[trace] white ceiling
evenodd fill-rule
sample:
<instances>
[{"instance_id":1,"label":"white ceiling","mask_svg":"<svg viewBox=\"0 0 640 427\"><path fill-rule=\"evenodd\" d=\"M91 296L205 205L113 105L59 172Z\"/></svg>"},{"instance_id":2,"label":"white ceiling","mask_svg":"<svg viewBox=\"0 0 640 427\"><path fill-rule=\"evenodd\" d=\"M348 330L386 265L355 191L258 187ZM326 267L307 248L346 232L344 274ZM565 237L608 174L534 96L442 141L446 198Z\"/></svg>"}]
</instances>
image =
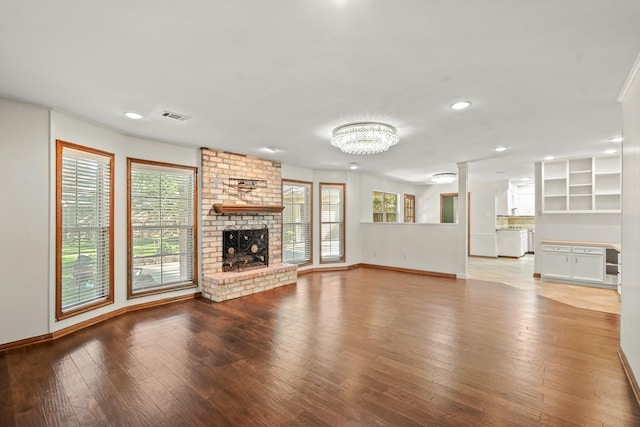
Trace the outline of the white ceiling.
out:
<instances>
[{"instance_id":1,"label":"white ceiling","mask_svg":"<svg viewBox=\"0 0 640 427\"><path fill-rule=\"evenodd\" d=\"M469 161L472 178L515 178L533 175L533 163L550 154L559 157L599 153L613 145L606 140L621 133L620 112L616 99L640 49L640 0L276 0L213 0L207 1L125 0L0 0L0 96L32 102L78 115L132 135L181 144L233 151L318 169L347 169L350 162L359 162L362 171L418 183L426 183L434 172L456 171L456 162ZM340 124L363 120L382 120L397 127L402 141L386 153L369 156L346 155L329 145L331 130ZM185 126L153 116L164 109L193 116ZM450 110L449 105L460 100L471 100L472 108L462 111ZM122 116L125 111L138 111L147 117L135 122ZM499 144L510 148L501 154L492 150ZM264 147L277 147L280 151L270 154Z\"/></svg>"}]
</instances>

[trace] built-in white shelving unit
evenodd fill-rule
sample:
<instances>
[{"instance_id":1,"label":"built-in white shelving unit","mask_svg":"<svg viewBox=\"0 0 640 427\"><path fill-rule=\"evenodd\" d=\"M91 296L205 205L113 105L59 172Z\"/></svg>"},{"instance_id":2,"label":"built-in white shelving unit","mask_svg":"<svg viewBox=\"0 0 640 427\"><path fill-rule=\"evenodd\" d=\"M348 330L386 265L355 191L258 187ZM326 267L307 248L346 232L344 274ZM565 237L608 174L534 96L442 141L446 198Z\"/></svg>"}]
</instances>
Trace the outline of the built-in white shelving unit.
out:
<instances>
[{"instance_id":1,"label":"built-in white shelving unit","mask_svg":"<svg viewBox=\"0 0 640 427\"><path fill-rule=\"evenodd\" d=\"M596 212L609 213L619 213L621 208L621 163L619 155L603 157L588 157L542 162L542 207L543 213L590 213Z\"/></svg>"}]
</instances>

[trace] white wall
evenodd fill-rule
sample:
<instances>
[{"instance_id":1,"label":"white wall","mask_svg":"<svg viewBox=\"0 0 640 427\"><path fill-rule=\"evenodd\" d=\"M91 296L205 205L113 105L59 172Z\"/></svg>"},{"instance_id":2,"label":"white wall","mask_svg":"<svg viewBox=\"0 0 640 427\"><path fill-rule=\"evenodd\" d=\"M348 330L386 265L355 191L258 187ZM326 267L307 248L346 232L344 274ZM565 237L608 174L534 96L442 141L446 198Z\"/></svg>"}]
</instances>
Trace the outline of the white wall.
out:
<instances>
[{"instance_id":1,"label":"white wall","mask_svg":"<svg viewBox=\"0 0 640 427\"><path fill-rule=\"evenodd\" d=\"M201 150L127 136L110 129L61 112L0 99L2 133L0 133L0 165L2 196L13 203L2 203L0 213L0 272L3 281L0 287L0 344L47 334L127 306L189 293L194 290L183 290L131 300L126 300L126 158L131 157L198 167ZM115 157L114 178L114 304L58 322L55 318L55 150L57 139L113 153ZM456 274L456 225L399 224L372 224L371 192L375 190L404 194L416 194L418 212L432 211L420 203L420 190L412 185L393 180L364 175L355 171L334 171L314 170L283 164L282 178L313 182L314 222L319 218L319 182L346 183L346 266L362 262ZM435 222L439 222L439 193L444 192L457 192L457 182L449 186L435 186L421 189L435 199ZM335 267L336 264L319 265L319 226L314 228L314 267ZM399 236L406 241L404 249L395 252Z\"/></svg>"},{"instance_id":2,"label":"white wall","mask_svg":"<svg viewBox=\"0 0 640 427\"><path fill-rule=\"evenodd\" d=\"M62 113L0 98L0 182L2 199L0 212L0 275L2 282L0 289L0 344L22 340L50 333L126 306L193 292L186 290L135 299L130 301L126 300L126 157L132 157L195 166L199 163L199 150L130 137ZM55 237L56 139L115 153L114 199L114 304L57 322L55 318Z\"/></svg>"},{"instance_id":3,"label":"white wall","mask_svg":"<svg viewBox=\"0 0 640 427\"><path fill-rule=\"evenodd\" d=\"M45 109L0 98L0 194L2 198L0 202L0 344L47 334L49 330L49 293L54 291L49 285L49 261L50 213L49 198L49 178L50 174L48 142L49 134L49 112Z\"/></svg>"},{"instance_id":4,"label":"white wall","mask_svg":"<svg viewBox=\"0 0 640 427\"><path fill-rule=\"evenodd\" d=\"M373 210L372 195L374 191L379 191L389 193L393 193L398 195L398 222L404 222L404 194L409 194L416 195L416 186L411 184L387 179L380 177L376 177L364 174L360 174L360 198L359 202L360 210L360 222L373 222Z\"/></svg>"},{"instance_id":5,"label":"white wall","mask_svg":"<svg viewBox=\"0 0 640 427\"><path fill-rule=\"evenodd\" d=\"M457 224L362 223L360 227L361 231L362 262L372 264L452 274L456 274L457 249L456 236Z\"/></svg>"},{"instance_id":6,"label":"white wall","mask_svg":"<svg viewBox=\"0 0 640 427\"><path fill-rule=\"evenodd\" d=\"M416 186L416 221L419 223L440 223L440 194L453 193L458 193L458 183L456 182L449 184L428 185Z\"/></svg>"},{"instance_id":7,"label":"white wall","mask_svg":"<svg viewBox=\"0 0 640 427\"><path fill-rule=\"evenodd\" d=\"M355 171L341 171L315 170L284 164L282 164L282 178L287 179L313 182L313 261L312 265L301 267L302 271L312 268L331 268L357 264L362 262L362 223L372 223L372 191L381 191L399 194L399 214L401 219L403 214L403 194L416 194L416 189L413 185L389 179L371 176ZM345 238L346 248L345 263L320 264L319 243L320 194L319 187L320 182L327 183L345 183L346 223L346 234ZM390 241L384 241L386 237L381 236L378 241L388 246L394 244L395 238L390 236Z\"/></svg>"},{"instance_id":8,"label":"white wall","mask_svg":"<svg viewBox=\"0 0 640 427\"><path fill-rule=\"evenodd\" d=\"M622 241L622 284L621 307L621 347L627 359L636 379L640 379L640 308L640 240L640 55L636 62L620 98L622 102L623 129L622 186L622 228L623 232Z\"/></svg>"},{"instance_id":9,"label":"white wall","mask_svg":"<svg viewBox=\"0 0 640 427\"><path fill-rule=\"evenodd\" d=\"M510 209L509 196L509 184L508 180L502 180L500 186L496 188L495 199L495 209L497 215L511 215Z\"/></svg>"},{"instance_id":10,"label":"white wall","mask_svg":"<svg viewBox=\"0 0 640 427\"><path fill-rule=\"evenodd\" d=\"M541 164L537 162L535 166L536 192L536 228L534 258L534 273L542 273L542 253L541 240L559 240L587 242L604 242L620 244L622 231L621 222L621 214L607 213L578 213L574 214L568 213L542 214L541 207Z\"/></svg>"},{"instance_id":11,"label":"white wall","mask_svg":"<svg viewBox=\"0 0 640 427\"><path fill-rule=\"evenodd\" d=\"M470 207L469 221L470 225L470 255L497 257L496 224L496 207L497 197L501 192L505 193L504 202L506 211L506 194L508 187L508 180L487 181L474 181L472 174L469 179ZM440 194L458 193L458 182L450 184L417 186L417 223L440 223Z\"/></svg>"},{"instance_id":12,"label":"white wall","mask_svg":"<svg viewBox=\"0 0 640 427\"><path fill-rule=\"evenodd\" d=\"M163 143L127 136L114 131L57 111L51 111L51 140L50 144L51 156L50 165L52 172L50 177L51 195L50 209L55 213L55 144L58 139L109 152L115 154L114 184L114 304L56 322L55 317L55 291L50 293L50 316L52 332L128 305L133 305L180 295L194 293L193 289L183 290L127 300L127 259L126 198L127 191L126 164L128 157L192 166L199 166L200 149ZM50 252L55 255L55 218L52 218L51 226L52 230ZM54 255L51 258L51 270L50 283L55 287L55 260Z\"/></svg>"},{"instance_id":13,"label":"white wall","mask_svg":"<svg viewBox=\"0 0 640 427\"><path fill-rule=\"evenodd\" d=\"M502 192L507 184L505 180L498 181L472 181L470 187L470 254L477 256L497 257L496 211L497 195Z\"/></svg>"},{"instance_id":14,"label":"white wall","mask_svg":"<svg viewBox=\"0 0 640 427\"><path fill-rule=\"evenodd\" d=\"M314 173L312 169L304 168L299 167L286 164L281 164L281 175L282 179L296 180L299 181L313 182L314 178Z\"/></svg>"}]
</instances>

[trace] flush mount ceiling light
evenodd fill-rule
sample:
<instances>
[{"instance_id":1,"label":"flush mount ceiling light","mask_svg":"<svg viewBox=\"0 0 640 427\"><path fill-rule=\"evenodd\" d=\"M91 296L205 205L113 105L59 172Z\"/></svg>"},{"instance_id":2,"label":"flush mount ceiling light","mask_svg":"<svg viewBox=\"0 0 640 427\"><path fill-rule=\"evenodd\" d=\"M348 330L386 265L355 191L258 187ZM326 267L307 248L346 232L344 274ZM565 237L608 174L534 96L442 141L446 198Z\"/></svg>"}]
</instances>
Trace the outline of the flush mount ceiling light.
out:
<instances>
[{"instance_id":1,"label":"flush mount ceiling light","mask_svg":"<svg viewBox=\"0 0 640 427\"><path fill-rule=\"evenodd\" d=\"M615 136L617 137L612 137L608 139L608 141L613 142L622 142L623 140L624 139L620 136Z\"/></svg>"},{"instance_id":2,"label":"flush mount ceiling light","mask_svg":"<svg viewBox=\"0 0 640 427\"><path fill-rule=\"evenodd\" d=\"M551 155L547 156L546 157L545 155L544 160L553 160L555 157Z\"/></svg>"},{"instance_id":3,"label":"flush mount ceiling light","mask_svg":"<svg viewBox=\"0 0 640 427\"><path fill-rule=\"evenodd\" d=\"M607 154L613 154L617 152L617 150L613 149L607 149L609 150L605 150L604 153Z\"/></svg>"},{"instance_id":4,"label":"flush mount ceiling light","mask_svg":"<svg viewBox=\"0 0 640 427\"><path fill-rule=\"evenodd\" d=\"M275 147L266 147L265 150L270 153L275 153L279 151L279 149Z\"/></svg>"},{"instance_id":5,"label":"flush mount ceiling light","mask_svg":"<svg viewBox=\"0 0 640 427\"><path fill-rule=\"evenodd\" d=\"M358 168L358 164L354 162L350 163L349 162L349 166L351 170L357 170Z\"/></svg>"},{"instance_id":6,"label":"flush mount ceiling light","mask_svg":"<svg viewBox=\"0 0 640 427\"><path fill-rule=\"evenodd\" d=\"M437 184L448 184L453 182L457 179L457 175L454 173L449 172L447 173L438 173L433 175L432 178L432 182L436 183Z\"/></svg>"},{"instance_id":7,"label":"flush mount ceiling light","mask_svg":"<svg viewBox=\"0 0 640 427\"><path fill-rule=\"evenodd\" d=\"M333 131L330 143L345 153L350 154L374 154L384 152L399 141L396 128L388 124L377 122L358 122L337 127Z\"/></svg>"},{"instance_id":8,"label":"flush mount ceiling light","mask_svg":"<svg viewBox=\"0 0 640 427\"><path fill-rule=\"evenodd\" d=\"M142 119L144 116L138 113L134 112L125 112L124 114L127 118L131 119L136 120Z\"/></svg>"},{"instance_id":9,"label":"flush mount ceiling light","mask_svg":"<svg viewBox=\"0 0 640 427\"><path fill-rule=\"evenodd\" d=\"M494 151L499 152L501 152L507 150L507 147L501 146L494 148Z\"/></svg>"},{"instance_id":10,"label":"flush mount ceiling light","mask_svg":"<svg viewBox=\"0 0 640 427\"><path fill-rule=\"evenodd\" d=\"M456 110L462 110L467 108L471 106L472 103L468 101L459 101L461 102L457 102L451 105L450 108Z\"/></svg>"}]
</instances>

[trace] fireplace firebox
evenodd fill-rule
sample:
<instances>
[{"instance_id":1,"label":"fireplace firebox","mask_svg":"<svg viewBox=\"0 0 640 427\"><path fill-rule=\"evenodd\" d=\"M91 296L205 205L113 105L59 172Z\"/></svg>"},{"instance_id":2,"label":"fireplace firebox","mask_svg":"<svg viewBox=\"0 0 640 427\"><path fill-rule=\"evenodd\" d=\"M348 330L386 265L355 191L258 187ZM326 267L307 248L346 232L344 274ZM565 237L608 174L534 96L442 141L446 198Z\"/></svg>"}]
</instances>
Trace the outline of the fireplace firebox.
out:
<instances>
[{"instance_id":1,"label":"fireplace firebox","mask_svg":"<svg viewBox=\"0 0 640 427\"><path fill-rule=\"evenodd\" d=\"M237 271L268 266L269 250L269 235L267 225L261 227L248 229L240 228L230 228L223 231L223 271Z\"/></svg>"}]
</instances>

